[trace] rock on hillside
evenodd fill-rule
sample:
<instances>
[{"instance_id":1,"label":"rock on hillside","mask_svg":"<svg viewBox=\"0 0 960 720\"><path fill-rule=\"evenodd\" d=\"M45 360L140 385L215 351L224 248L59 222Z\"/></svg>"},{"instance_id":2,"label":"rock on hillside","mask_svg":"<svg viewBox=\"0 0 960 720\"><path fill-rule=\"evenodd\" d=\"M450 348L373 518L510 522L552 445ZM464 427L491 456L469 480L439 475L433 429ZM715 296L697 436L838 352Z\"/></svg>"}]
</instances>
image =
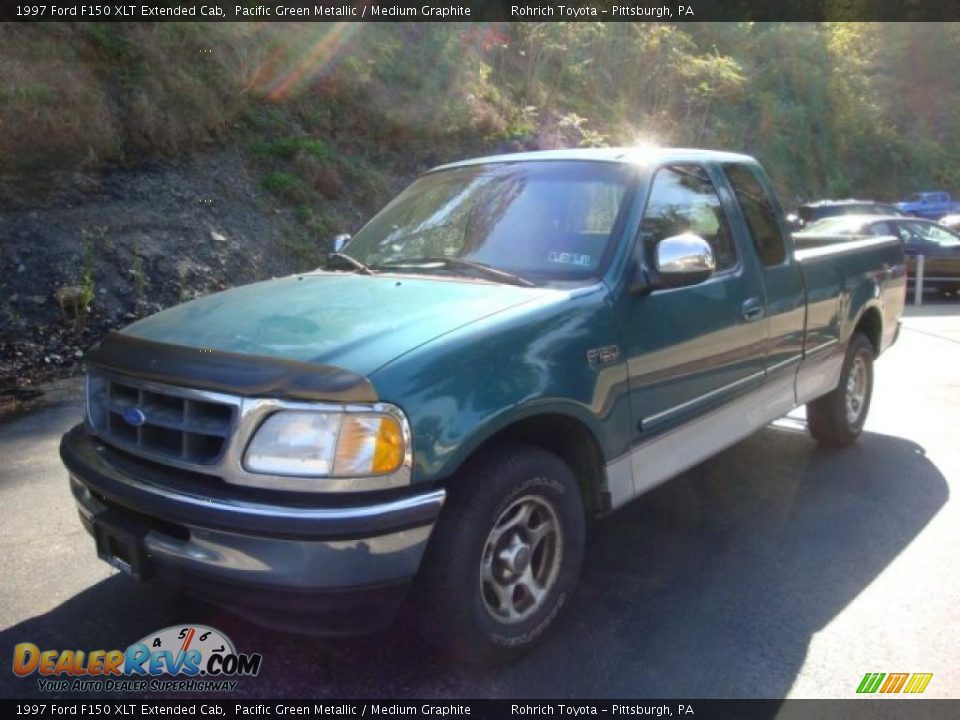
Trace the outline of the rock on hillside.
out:
<instances>
[{"instance_id":1,"label":"rock on hillside","mask_svg":"<svg viewBox=\"0 0 960 720\"><path fill-rule=\"evenodd\" d=\"M90 173L67 173L26 179L0 178L0 406L36 393L32 388L40 381L76 373L83 352L109 329L123 326L136 318L202 294L303 268L305 253L320 258L319 241L296 222L292 209L281 207L261 190L242 157L233 150L221 150L181 161ZM291 249L291 233L301 246Z\"/></svg>"}]
</instances>

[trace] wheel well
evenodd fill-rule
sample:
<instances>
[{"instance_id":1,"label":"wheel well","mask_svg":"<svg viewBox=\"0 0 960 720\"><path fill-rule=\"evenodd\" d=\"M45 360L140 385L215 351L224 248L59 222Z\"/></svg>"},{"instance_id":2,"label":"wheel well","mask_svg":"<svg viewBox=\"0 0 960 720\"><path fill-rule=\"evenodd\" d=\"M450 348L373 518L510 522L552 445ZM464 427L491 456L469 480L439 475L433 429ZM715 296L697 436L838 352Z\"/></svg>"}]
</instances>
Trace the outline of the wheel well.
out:
<instances>
[{"instance_id":1,"label":"wheel well","mask_svg":"<svg viewBox=\"0 0 960 720\"><path fill-rule=\"evenodd\" d=\"M874 356L879 355L881 347L882 329L882 321L880 313L876 308L869 308L860 318L854 330L855 333L861 333L870 341L874 351Z\"/></svg>"},{"instance_id":2,"label":"wheel well","mask_svg":"<svg viewBox=\"0 0 960 720\"><path fill-rule=\"evenodd\" d=\"M606 511L605 491L606 487L603 453L592 431L581 421L566 415L551 413L534 416L520 420L500 430L481 444L471 455L471 459L480 457L494 445L509 442L534 445L557 455L569 466L580 485L587 514L591 516Z\"/></svg>"}]
</instances>

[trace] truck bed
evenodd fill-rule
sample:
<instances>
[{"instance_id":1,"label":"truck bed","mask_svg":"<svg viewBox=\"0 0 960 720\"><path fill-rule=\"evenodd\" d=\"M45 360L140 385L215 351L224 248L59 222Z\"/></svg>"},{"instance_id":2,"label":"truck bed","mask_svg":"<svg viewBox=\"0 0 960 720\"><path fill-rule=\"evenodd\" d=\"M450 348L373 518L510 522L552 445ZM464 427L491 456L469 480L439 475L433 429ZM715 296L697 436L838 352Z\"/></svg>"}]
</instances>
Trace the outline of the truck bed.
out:
<instances>
[{"instance_id":1,"label":"truck bed","mask_svg":"<svg viewBox=\"0 0 960 720\"><path fill-rule=\"evenodd\" d=\"M851 238L846 236L812 247L796 250L794 256L800 268L807 293L807 316L804 341L804 362L808 363L832 348L838 349L850 336L861 309L876 310L882 323L882 333L875 351L879 354L895 340L905 301L906 287L905 258L900 240L891 236L885 237ZM800 396L807 394L797 391Z\"/></svg>"}]
</instances>

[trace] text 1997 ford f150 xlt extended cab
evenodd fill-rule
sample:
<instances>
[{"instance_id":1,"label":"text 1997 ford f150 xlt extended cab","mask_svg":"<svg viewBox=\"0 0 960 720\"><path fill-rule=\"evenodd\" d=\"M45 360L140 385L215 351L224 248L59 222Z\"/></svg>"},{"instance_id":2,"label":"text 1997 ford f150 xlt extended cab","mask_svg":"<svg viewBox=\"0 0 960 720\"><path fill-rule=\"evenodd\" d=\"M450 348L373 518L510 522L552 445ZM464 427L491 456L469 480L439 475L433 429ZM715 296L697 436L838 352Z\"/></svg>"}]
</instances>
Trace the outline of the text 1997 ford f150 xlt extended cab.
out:
<instances>
[{"instance_id":1,"label":"text 1997 ford f150 xlt extended cab","mask_svg":"<svg viewBox=\"0 0 960 720\"><path fill-rule=\"evenodd\" d=\"M602 516L805 403L811 434L824 444L847 445L859 436L870 404L873 360L896 339L905 293L904 259L899 240L874 238L796 252L768 180L758 162L744 155L692 150L601 149L507 155L460 162L425 173L362 228L322 270L228 290L171 308L109 335L89 352L85 421L64 435L61 451L80 514L102 558L141 578L157 577L263 622L319 632L350 633L385 626L411 588L425 629L475 660L517 655L541 637L568 601L579 573L587 518Z\"/></svg>"}]
</instances>

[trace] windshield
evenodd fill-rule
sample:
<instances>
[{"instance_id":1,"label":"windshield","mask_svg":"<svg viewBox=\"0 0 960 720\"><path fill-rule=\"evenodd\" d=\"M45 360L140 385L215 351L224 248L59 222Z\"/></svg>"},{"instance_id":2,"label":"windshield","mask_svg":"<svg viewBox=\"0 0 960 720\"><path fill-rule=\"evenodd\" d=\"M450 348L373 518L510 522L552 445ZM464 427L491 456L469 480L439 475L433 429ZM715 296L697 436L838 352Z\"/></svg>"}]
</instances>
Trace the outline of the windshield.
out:
<instances>
[{"instance_id":1,"label":"windshield","mask_svg":"<svg viewBox=\"0 0 960 720\"><path fill-rule=\"evenodd\" d=\"M501 163L458 167L427 174L414 182L361 229L342 251L374 270L468 274L466 262L479 263L531 280L575 280L598 276L610 247L612 234L624 206L634 172L632 166L616 163L568 161Z\"/></svg>"}]
</instances>

